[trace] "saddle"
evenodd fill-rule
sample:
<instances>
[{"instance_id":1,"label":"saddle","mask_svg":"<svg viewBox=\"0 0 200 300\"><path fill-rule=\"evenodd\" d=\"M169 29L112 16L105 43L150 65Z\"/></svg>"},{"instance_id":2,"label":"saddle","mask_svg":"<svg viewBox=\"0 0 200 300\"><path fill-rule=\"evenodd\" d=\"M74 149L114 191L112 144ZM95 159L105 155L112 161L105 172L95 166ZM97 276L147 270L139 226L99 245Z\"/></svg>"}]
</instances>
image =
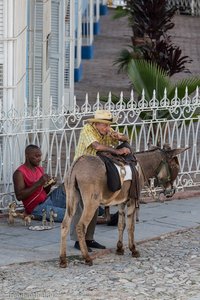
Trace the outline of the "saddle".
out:
<instances>
[{"instance_id":1,"label":"saddle","mask_svg":"<svg viewBox=\"0 0 200 300\"><path fill-rule=\"evenodd\" d=\"M107 180L108 188L113 192L114 192L121 189L121 182L120 178L119 173L115 164L124 167L125 165L129 165L131 169L132 173L132 179L131 186L129 192L129 198L134 199L138 202L140 193L139 184L139 178L138 173L136 169L137 160L132 152L130 154L125 156L119 155L115 155L109 152L105 152L101 151L103 152L97 152L97 154L102 160L105 164L107 173ZM124 147L131 149L130 145L126 142L124 142L117 147L118 149Z\"/></svg>"},{"instance_id":2,"label":"saddle","mask_svg":"<svg viewBox=\"0 0 200 300\"><path fill-rule=\"evenodd\" d=\"M97 156L104 162L106 168L107 176L107 184L110 191L115 192L121 189L121 181L117 167L116 168L115 164L119 165L119 159L117 159L117 157L112 156L112 154L108 152L97 152Z\"/></svg>"}]
</instances>

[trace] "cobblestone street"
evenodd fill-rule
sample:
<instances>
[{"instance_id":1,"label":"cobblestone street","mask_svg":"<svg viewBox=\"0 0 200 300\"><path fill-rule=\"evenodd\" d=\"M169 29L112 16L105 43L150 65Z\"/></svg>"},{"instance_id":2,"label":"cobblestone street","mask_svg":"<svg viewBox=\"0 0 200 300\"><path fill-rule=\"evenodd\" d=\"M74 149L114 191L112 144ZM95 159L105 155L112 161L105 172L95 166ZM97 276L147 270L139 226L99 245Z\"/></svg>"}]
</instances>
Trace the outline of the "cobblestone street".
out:
<instances>
[{"instance_id":1,"label":"cobblestone street","mask_svg":"<svg viewBox=\"0 0 200 300\"><path fill-rule=\"evenodd\" d=\"M124 256L117 256L113 253L95 259L93 267L89 267L85 265L79 256L71 257L67 269L59 269L57 260L42 262L19 264L15 264L4 267L0 267L0 288L1 292L0 299L4 300L9 299L21 300L22 299L46 299L63 300L67 299L94 300L114 299L135 300L200 300L200 227L177 234L174 233L163 238L157 240L145 242L137 246L141 254L141 258L132 258L127 248Z\"/></svg>"}]
</instances>

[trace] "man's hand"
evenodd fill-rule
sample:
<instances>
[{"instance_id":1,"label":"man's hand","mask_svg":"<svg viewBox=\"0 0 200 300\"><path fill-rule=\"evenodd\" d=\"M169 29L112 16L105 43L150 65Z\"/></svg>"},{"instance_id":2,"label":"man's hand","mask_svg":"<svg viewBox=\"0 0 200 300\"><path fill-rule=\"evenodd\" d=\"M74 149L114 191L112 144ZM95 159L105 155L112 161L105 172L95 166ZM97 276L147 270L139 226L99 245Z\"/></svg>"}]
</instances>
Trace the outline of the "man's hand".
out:
<instances>
[{"instance_id":1,"label":"man's hand","mask_svg":"<svg viewBox=\"0 0 200 300\"><path fill-rule=\"evenodd\" d=\"M131 150L129 148L123 147L124 148L116 149L116 154L119 155L127 155L131 153Z\"/></svg>"},{"instance_id":2,"label":"man's hand","mask_svg":"<svg viewBox=\"0 0 200 300\"><path fill-rule=\"evenodd\" d=\"M40 178L37 182L38 186L45 186L46 184L51 178L48 174L44 174L44 175L40 177Z\"/></svg>"},{"instance_id":3,"label":"man's hand","mask_svg":"<svg viewBox=\"0 0 200 300\"><path fill-rule=\"evenodd\" d=\"M93 148L97 151L107 151L116 155L127 155L131 153L131 150L130 149L126 147L121 147L123 148L118 149L108 146L103 145L98 143L99 142L96 142L92 143Z\"/></svg>"},{"instance_id":4,"label":"man's hand","mask_svg":"<svg viewBox=\"0 0 200 300\"><path fill-rule=\"evenodd\" d=\"M57 183L57 179L55 177L51 177L50 180L49 180L45 183L44 188L46 188L46 187L55 185Z\"/></svg>"},{"instance_id":5,"label":"man's hand","mask_svg":"<svg viewBox=\"0 0 200 300\"><path fill-rule=\"evenodd\" d=\"M129 140L129 138L125 135L121 133L114 131L113 130L110 134L111 137L117 140L124 142Z\"/></svg>"}]
</instances>

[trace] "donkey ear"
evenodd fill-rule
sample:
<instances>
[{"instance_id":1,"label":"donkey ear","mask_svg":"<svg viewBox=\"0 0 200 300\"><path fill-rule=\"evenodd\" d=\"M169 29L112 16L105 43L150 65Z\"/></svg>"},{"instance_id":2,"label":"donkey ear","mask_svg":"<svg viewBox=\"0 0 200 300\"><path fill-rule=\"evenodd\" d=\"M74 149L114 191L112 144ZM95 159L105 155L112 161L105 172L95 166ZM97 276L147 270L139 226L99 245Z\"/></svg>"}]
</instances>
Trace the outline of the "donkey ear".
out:
<instances>
[{"instance_id":1,"label":"donkey ear","mask_svg":"<svg viewBox=\"0 0 200 300\"><path fill-rule=\"evenodd\" d=\"M170 150L169 153L172 158L178 155L191 148L192 147L188 147L184 148L179 148Z\"/></svg>"},{"instance_id":2,"label":"donkey ear","mask_svg":"<svg viewBox=\"0 0 200 300\"><path fill-rule=\"evenodd\" d=\"M161 149L159 147L152 144L148 144L148 150L150 150Z\"/></svg>"}]
</instances>

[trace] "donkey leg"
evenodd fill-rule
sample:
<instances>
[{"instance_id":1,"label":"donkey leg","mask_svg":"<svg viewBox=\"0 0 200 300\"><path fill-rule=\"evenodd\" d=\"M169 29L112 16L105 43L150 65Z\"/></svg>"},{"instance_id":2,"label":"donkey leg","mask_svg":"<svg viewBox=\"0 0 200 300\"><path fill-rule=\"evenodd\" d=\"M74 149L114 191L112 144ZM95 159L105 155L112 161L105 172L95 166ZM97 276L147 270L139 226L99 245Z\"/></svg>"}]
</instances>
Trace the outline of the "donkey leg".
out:
<instances>
[{"instance_id":1,"label":"donkey leg","mask_svg":"<svg viewBox=\"0 0 200 300\"><path fill-rule=\"evenodd\" d=\"M92 266L93 264L92 258L90 257L86 243L85 238L87 230L87 228L93 217L98 207L98 205L91 205L92 202L91 202L87 205L85 202L83 212L79 221L76 227L76 230L82 255L85 261L85 264Z\"/></svg>"},{"instance_id":2,"label":"donkey leg","mask_svg":"<svg viewBox=\"0 0 200 300\"><path fill-rule=\"evenodd\" d=\"M71 220L72 218L66 213L61 225L61 237L60 254L60 267L65 268L67 266L66 249L67 245L66 244L66 239L70 226Z\"/></svg>"},{"instance_id":3,"label":"donkey leg","mask_svg":"<svg viewBox=\"0 0 200 300\"><path fill-rule=\"evenodd\" d=\"M109 222L111 219L110 211L110 207L109 206L105 206L105 214L106 222Z\"/></svg>"},{"instance_id":4,"label":"donkey leg","mask_svg":"<svg viewBox=\"0 0 200 300\"><path fill-rule=\"evenodd\" d=\"M60 267L64 268L67 266L66 249L67 245L66 238L69 231L70 225L73 217L75 213L78 201L78 195L75 191L74 195L76 195L77 197L73 197L72 201L71 202L69 197L68 199L69 199L67 207L64 218L61 224L61 236L60 253Z\"/></svg>"},{"instance_id":5,"label":"donkey leg","mask_svg":"<svg viewBox=\"0 0 200 300\"><path fill-rule=\"evenodd\" d=\"M136 222L139 222L139 207L137 207L136 210Z\"/></svg>"},{"instance_id":6,"label":"donkey leg","mask_svg":"<svg viewBox=\"0 0 200 300\"><path fill-rule=\"evenodd\" d=\"M132 253L132 257L139 257L140 255L139 251L136 250L136 246L134 240L135 222L136 209L135 205L135 201L133 200L129 200L127 204L127 222L128 240L129 248Z\"/></svg>"},{"instance_id":7,"label":"donkey leg","mask_svg":"<svg viewBox=\"0 0 200 300\"><path fill-rule=\"evenodd\" d=\"M125 203L123 203L118 206L119 210L118 228L118 240L117 245L116 254L121 255L125 254L124 253L123 242L123 235L126 224L125 223Z\"/></svg>"}]
</instances>

